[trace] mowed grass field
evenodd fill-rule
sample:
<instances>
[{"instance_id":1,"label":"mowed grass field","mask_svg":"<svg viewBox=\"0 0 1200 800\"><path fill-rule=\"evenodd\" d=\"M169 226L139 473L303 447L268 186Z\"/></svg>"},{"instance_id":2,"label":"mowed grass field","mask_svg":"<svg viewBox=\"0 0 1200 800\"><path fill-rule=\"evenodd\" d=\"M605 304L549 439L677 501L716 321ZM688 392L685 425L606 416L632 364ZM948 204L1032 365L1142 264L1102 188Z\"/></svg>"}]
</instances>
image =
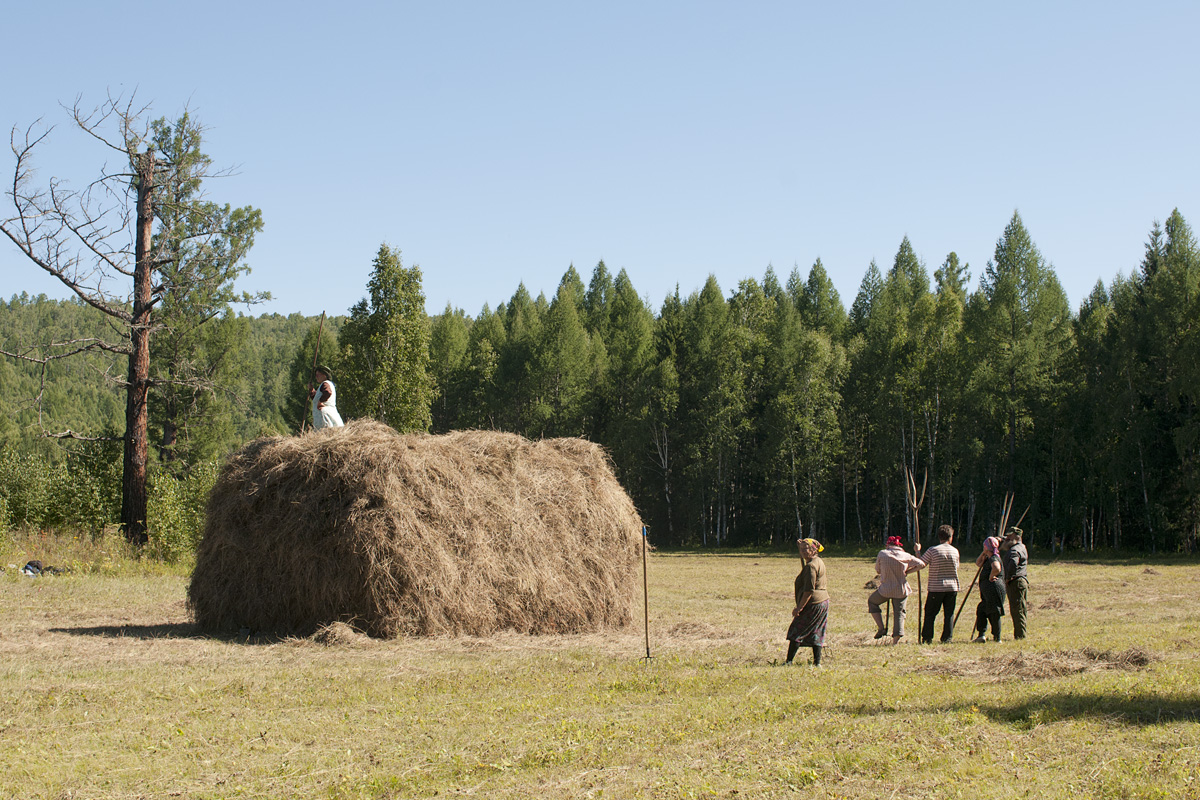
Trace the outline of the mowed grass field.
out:
<instances>
[{"instance_id":1,"label":"mowed grass field","mask_svg":"<svg viewBox=\"0 0 1200 800\"><path fill-rule=\"evenodd\" d=\"M652 554L649 559L651 660L646 662L640 596L634 626L621 632L582 636L458 638L376 641L334 629L314 639L208 638L193 631L185 603L187 571L117 563L56 577L27 578L8 568L0 578L0 796L18 798L410 798L435 797L774 798L1163 798L1200 797L1200 570L1194 562L1042 562L1032 555L1029 639L1013 643L1006 616L1003 643L969 644L975 591L950 645L916 646L915 599L908 642L894 647L874 641L865 604L873 557L826 557L833 599L825 666L780 666L799 558L779 555ZM28 554L10 544L4 564Z\"/></svg>"}]
</instances>

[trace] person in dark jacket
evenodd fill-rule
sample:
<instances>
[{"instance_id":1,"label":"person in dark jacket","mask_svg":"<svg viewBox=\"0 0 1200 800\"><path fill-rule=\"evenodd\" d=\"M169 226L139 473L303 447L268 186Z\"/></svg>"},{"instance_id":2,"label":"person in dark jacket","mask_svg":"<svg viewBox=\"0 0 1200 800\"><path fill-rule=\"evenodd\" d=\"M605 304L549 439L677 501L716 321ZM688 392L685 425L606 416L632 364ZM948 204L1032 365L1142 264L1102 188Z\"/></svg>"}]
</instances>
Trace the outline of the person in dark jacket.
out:
<instances>
[{"instance_id":1,"label":"person in dark jacket","mask_svg":"<svg viewBox=\"0 0 1200 800\"><path fill-rule=\"evenodd\" d=\"M1000 547L1002 565L1010 615L1012 622L1014 639L1021 640L1026 637L1028 580L1027 575L1028 553L1023 541L1023 532L1019 528L1011 527Z\"/></svg>"},{"instance_id":2,"label":"person in dark jacket","mask_svg":"<svg viewBox=\"0 0 1200 800\"><path fill-rule=\"evenodd\" d=\"M1001 639L1001 629L1000 620L1003 615L1005 591L1003 580L1003 572L999 555L1000 540L995 536L985 539L983 552L976 561L981 570L979 574L980 601L977 607L975 629L977 635L973 642L986 642L987 627L990 623L994 640L998 643Z\"/></svg>"}]
</instances>

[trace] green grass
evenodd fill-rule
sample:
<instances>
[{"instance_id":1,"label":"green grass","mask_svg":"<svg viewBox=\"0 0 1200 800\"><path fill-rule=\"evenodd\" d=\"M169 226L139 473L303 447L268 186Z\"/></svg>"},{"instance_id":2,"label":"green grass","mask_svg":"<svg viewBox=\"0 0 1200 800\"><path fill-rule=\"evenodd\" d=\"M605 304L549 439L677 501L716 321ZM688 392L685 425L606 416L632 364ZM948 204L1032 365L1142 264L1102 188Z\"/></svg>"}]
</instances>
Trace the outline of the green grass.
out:
<instances>
[{"instance_id":1,"label":"green grass","mask_svg":"<svg viewBox=\"0 0 1200 800\"><path fill-rule=\"evenodd\" d=\"M1200 665L1195 597L1200 596L1200 572L1194 563L1033 564L1029 639L1022 643L967 644L975 599L962 614L955 644L883 646L871 639L863 584L874 573L870 558L827 558L833 598L826 667L780 666L798 559L778 556L657 554L650 558L650 645L654 660L647 662L641 620L627 631L586 636L458 638L382 642L359 638L334 646L293 639L224 640L194 635L184 602L187 570L116 558L113 567L33 580L5 570L0 585L0 795L25 798L252 797L399 798L439 796L669 798L703 797L988 798L1049 797L1200 798ZM29 555L27 542L8 540L3 565ZM82 552L76 562L104 562Z\"/></svg>"}]
</instances>

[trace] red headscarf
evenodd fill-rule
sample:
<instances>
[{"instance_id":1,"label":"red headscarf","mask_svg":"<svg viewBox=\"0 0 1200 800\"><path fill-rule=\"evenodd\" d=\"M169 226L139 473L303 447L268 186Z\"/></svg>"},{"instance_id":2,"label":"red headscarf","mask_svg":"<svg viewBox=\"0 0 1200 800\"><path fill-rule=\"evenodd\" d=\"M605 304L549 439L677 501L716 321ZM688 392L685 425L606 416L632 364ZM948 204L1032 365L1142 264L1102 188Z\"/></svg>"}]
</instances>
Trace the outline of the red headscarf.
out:
<instances>
[{"instance_id":1,"label":"red headscarf","mask_svg":"<svg viewBox=\"0 0 1200 800\"><path fill-rule=\"evenodd\" d=\"M903 542L900 536L891 536L887 538L887 547L896 547L903 548Z\"/></svg>"}]
</instances>

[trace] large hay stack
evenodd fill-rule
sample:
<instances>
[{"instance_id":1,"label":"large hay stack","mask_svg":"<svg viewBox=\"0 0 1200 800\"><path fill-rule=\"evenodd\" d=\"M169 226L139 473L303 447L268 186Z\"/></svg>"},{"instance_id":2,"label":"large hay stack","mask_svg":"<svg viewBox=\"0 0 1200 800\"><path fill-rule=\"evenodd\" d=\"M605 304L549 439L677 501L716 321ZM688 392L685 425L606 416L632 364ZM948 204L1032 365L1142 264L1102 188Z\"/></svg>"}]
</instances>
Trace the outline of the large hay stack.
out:
<instances>
[{"instance_id":1,"label":"large hay stack","mask_svg":"<svg viewBox=\"0 0 1200 800\"><path fill-rule=\"evenodd\" d=\"M375 636L458 634L484 635L504 628L529 633L585 632L629 623L635 594L641 520L600 447L577 438L531 442L513 434L473 431L440 436L404 435L371 420L293 437L257 439L230 458L210 495L205 529L188 595L198 625L206 630L251 629L304 633L339 620Z\"/></svg>"}]
</instances>

